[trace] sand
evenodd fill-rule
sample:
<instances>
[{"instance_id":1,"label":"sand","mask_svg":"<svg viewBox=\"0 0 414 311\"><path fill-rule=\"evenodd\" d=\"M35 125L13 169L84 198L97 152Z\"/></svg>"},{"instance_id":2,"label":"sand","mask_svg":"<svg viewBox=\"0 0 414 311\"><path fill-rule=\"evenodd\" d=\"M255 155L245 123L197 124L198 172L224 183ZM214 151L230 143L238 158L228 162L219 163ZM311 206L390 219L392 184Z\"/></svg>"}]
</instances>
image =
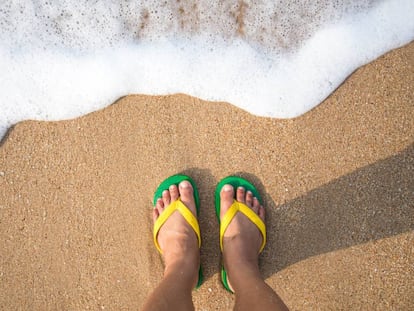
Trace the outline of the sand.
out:
<instances>
[{"instance_id":1,"label":"sand","mask_svg":"<svg viewBox=\"0 0 414 311\"><path fill-rule=\"evenodd\" d=\"M159 183L171 174L182 173L190 175L197 183L201 199L200 223L203 242L201 257L206 282L193 294L196 310L230 310L235 297L224 290L219 281L220 256L217 224L214 212L214 189L220 179L231 174L243 175L256 184L264 199L267 212L268 243L261 257L261 269L264 277L292 310L414 310L414 42L359 69L327 99L315 109L296 119L282 120L256 117L225 103L206 102L183 94L167 96L128 95L105 109L74 120L55 122L25 121L14 126L3 140L0 149L0 310L137 310L162 276L162 261L151 241L151 204L153 193Z\"/></svg>"}]
</instances>

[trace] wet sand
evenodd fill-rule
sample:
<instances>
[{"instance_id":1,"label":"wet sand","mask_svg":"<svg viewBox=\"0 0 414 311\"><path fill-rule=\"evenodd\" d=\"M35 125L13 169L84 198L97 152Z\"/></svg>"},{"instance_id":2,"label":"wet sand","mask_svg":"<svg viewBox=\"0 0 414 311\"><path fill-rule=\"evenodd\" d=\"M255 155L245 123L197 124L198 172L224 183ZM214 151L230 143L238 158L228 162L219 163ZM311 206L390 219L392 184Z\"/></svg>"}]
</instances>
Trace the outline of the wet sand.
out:
<instances>
[{"instance_id":1,"label":"wet sand","mask_svg":"<svg viewBox=\"0 0 414 311\"><path fill-rule=\"evenodd\" d=\"M0 151L0 310L137 310L162 276L162 262L151 241L151 203L154 190L163 179L175 173L187 173L197 182L201 200L202 261L206 282L193 294L196 310L230 310L235 297L225 291L219 281L220 256L217 224L214 211L214 189L220 179L231 174L244 176L256 184L264 199L267 212L268 243L261 258L261 269L266 280L280 295L292 310L413 310L414 304L414 42L359 69L327 99L315 109L297 119L283 120L256 117L225 103L206 102L183 94L167 96L128 95L105 109L74 120L55 122L25 121L14 126L3 140Z\"/></svg>"}]
</instances>

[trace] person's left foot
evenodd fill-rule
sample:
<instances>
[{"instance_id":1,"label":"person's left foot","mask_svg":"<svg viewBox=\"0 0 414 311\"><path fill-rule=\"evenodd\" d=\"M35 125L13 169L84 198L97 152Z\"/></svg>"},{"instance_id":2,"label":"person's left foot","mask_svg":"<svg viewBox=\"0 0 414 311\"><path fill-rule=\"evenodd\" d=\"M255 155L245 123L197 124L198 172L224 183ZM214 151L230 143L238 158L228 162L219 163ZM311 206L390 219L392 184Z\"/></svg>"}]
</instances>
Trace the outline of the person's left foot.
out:
<instances>
[{"instance_id":1,"label":"person's left foot","mask_svg":"<svg viewBox=\"0 0 414 311\"><path fill-rule=\"evenodd\" d=\"M167 274L170 269L174 269L181 266L185 272L190 274L194 280L194 284L197 282L200 257L197 236L192 228L178 211L175 211L166 221L162 226L159 231L157 239L163 254L165 265L165 273ZM193 188L190 182L186 181L182 181L178 187L175 185L170 186L168 190L163 191L162 198L158 199L155 207L153 211L153 217L154 223L162 213L169 205L180 197L184 205L197 217Z\"/></svg>"}]
</instances>

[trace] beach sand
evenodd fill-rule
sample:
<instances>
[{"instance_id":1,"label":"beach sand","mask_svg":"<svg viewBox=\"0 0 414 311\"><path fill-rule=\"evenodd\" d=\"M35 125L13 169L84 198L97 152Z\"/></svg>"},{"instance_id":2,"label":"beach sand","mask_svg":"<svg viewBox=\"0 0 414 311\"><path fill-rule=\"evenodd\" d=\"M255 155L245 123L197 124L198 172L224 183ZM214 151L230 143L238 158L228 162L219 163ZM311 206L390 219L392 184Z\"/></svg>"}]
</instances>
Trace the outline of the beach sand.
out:
<instances>
[{"instance_id":1,"label":"beach sand","mask_svg":"<svg viewBox=\"0 0 414 311\"><path fill-rule=\"evenodd\" d=\"M182 94L167 96L128 95L105 109L74 120L55 122L26 121L15 125L4 138L0 150L0 310L137 310L162 276L162 260L153 246L151 216L153 192L163 179L175 173L189 174L198 185L201 201L200 223L203 243L201 257L206 282L193 293L196 310L230 310L235 297L223 289L219 279L220 256L217 223L214 210L214 189L220 179L231 174L244 176L256 184L263 197L267 212L268 243L261 257L261 269L264 277L292 310L414 310L414 42L387 54L356 71L327 99L315 109L296 119L282 120L253 116L229 104L208 102Z\"/></svg>"}]
</instances>

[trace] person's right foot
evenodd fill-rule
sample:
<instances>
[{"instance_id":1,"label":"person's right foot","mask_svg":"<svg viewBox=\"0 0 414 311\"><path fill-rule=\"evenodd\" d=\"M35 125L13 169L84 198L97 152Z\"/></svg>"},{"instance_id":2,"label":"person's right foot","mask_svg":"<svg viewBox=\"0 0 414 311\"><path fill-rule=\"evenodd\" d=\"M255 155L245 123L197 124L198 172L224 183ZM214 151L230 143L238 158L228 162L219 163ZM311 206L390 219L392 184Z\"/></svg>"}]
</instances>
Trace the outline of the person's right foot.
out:
<instances>
[{"instance_id":1,"label":"person's right foot","mask_svg":"<svg viewBox=\"0 0 414 311\"><path fill-rule=\"evenodd\" d=\"M233 286L237 278L237 274L240 269L246 269L254 273L258 273L258 257L263 238L261 233L254 223L243 214L238 211L224 233L223 242L223 249L224 267L227 272L229 284L233 291L235 289L231 284L233 279ZM260 205L258 199L253 196L252 192L245 190L242 186L235 190L232 185L225 184L220 193L221 203L220 218L222 218L229 209L233 202L234 198L238 201L245 204L250 208L264 221L265 217L265 212L264 207Z\"/></svg>"}]
</instances>

